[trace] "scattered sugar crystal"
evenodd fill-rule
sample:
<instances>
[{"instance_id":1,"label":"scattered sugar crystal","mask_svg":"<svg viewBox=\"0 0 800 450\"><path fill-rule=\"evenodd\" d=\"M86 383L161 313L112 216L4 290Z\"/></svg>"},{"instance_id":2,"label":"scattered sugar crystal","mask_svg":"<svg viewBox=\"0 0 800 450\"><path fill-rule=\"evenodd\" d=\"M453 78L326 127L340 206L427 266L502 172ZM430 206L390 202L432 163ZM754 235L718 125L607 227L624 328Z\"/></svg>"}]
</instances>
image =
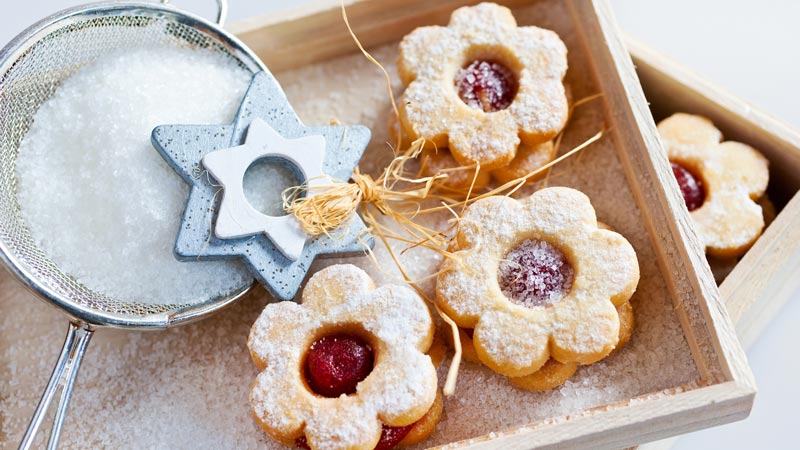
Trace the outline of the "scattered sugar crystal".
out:
<instances>
[{"instance_id":1,"label":"scattered sugar crystal","mask_svg":"<svg viewBox=\"0 0 800 450\"><path fill-rule=\"evenodd\" d=\"M500 63L477 60L458 71L454 81L460 97L468 106L488 112L500 111L509 107L513 100L517 89L517 82L512 72Z\"/></svg>"},{"instance_id":2,"label":"scattered sugar crystal","mask_svg":"<svg viewBox=\"0 0 800 450\"><path fill-rule=\"evenodd\" d=\"M548 242L535 240L525 240L509 252L499 265L498 278L503 294L513 302L528 307L549 306L559 301L564 297L571 287L575 272L561 251Z\"/></svg>"},{"instance_id":3,"label":"scattered sugar crystal","mask_svg":"<svg viewBox=\"0 0 800 450\"><path fill-rule=\"evenodd\" d=\"M202 50L167 47L147 47L107 55L65 81L51 98L42 104L27 135L21 143L17 160L18 196L22 214L38 244L57 265L87 287L113 297L147 303L191 303L229 292L242 284L248 275L241 264L228 262L178 262L172 252L188 191L186 184L164 161L150 143L150 133L155 126L163 124L217 124L231 121L251 77L227 58Z\"/></svg>"}]
</instances>

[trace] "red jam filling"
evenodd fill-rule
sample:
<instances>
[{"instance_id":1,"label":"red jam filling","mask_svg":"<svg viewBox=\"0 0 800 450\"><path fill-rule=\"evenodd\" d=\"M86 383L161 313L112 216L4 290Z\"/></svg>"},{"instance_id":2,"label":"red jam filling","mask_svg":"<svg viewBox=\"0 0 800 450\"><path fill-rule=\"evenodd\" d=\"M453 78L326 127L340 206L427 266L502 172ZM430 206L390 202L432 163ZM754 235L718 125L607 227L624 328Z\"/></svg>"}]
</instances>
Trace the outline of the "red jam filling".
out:
<instances>
[{"instance_id":1,"label":"red jam filling","mask_svg":"<svg viewBox=\"0 0 800 450\"><path fill-rule=\"evenodd\" d=\"M474 109L481 109L485 112L494 112L506 109L510 106L516 95L518 87L515 76L507 67L495 62L476 60L457 72L454 81L459 96L463 102Z\"/></svg>"},{"instance_id":2,"label":"red jam filling","mask_svg":"<svg viewBox=\"0 0 800 450\"><path fill-rule=\"evenodd\" d=\"M574 275L573 269L561 251L552 245L544 241L534 240L525 240L508 253L500 265L498 275L500 286L505 296L515 303L528 307L549 306L558 302L564 297L571 287Z\"/></svg>"},{"instance_id":3,"label":"red jam filling","mask_svg":"<svg viewBox=\"0 0 800 450\"><path fill-rule=\"evenodd\" d=\"M382 433L379 442L373 450L391 450L398 444L408 435L414 424L402 427L392 427L384 424L382 427ZM304 435L295 440L295 446L302 449L311 450Z\"/></svg>"},{"instance_id":4,"label":"red jam filling","mask_svg":"<svg viewBox=\"0 0 800 450\"><path fill-rule=\"evenodd\" d=\"M402 427L392 427L384 424L382 430L381 438L374 450L388 450L392 449L404 439L408 435L414 424Z\"/></svg>"},{"instance_id":5,"label":"red jam filling","mask_svg":"<svg viewBox=\"0 0 800 450\"><path fill-rule=\"evenodd\" d=\"M684 167L675 162L671 162L671 167L684 199L688 210L692 211L700 207L704 202L706 194L704 185L701 179Z\"/></svg>"},{"instance_id":6,"label":"red jam filling","mask_svg":"<svg viewBox=\"0 0 800 450\"><path fill-rule=\"evenodd\" d=\"M331 398L339 397L343 394L348 395L355 393L357 385L369 375L373 368L374 356L372 348L362 339L355 336L342 334L322 337L311 345L307 354L305 363L306 379L312 391L320 395Z\"/></svg>"}]
</instances>

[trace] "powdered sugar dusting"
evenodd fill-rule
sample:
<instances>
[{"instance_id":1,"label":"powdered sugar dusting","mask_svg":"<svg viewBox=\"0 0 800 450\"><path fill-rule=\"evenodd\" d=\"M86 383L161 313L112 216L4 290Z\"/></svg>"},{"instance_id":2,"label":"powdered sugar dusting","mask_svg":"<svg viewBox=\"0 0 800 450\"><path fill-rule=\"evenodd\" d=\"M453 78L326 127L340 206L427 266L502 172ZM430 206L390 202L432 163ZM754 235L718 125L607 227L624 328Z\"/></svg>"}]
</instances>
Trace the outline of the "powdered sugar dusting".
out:
<instances>
[{"instance_id":1,"label":"powdered sugar dusting","mask_svg":"<svg viewBox=\"0 0 800 450\"><path fill-rule=\"evenodd\" d=\"M456 395L445 399L446 412L432 438L414 447L421 449L479 436L521 425L577 413L587 408L620 401L685 383L699 378L657 261L657 257L617 157L614 140L605 139L577 157L557 166L547 180L548 185L574 186L589 195L598 212L599 219L611 224L633 244L639 257L642 277L633 300L638 324L631 342L621 352L591 366L581 367L573 378L558 389L542 393L527 392L512 387L505 378L473 363L462 363ZM334 116L343 121L369 124L376 136L389 136L384 118L388 111L383 78L373 75L373 67L358 54L278 75L305 121L324 122ZM580 38L570 30L569 13L561 2L543 1L531 7L514 10L520 24L534 24L555 29L570 48L570 72L566 75L576 99L597 93L597 88L585 75L589 72ZM588 104L577 110L560 146L560 153L579 144L603 126L604 114L602 103ZM434 296L433 285L426 276L437 271L441 260L440 255L417 248L398 255L412 278L421 280L429 296ZM365 269L377 280L402 281L386 248L379 244L374 251L381 268L376 268L369 259L334 259L316 261L312 270L336 263L349 262ZM383 138L374 140L361 163L363 169L375 175L392 159ZM387 68L395 81L395 93L404 92L395 72L397 49L393 43L370 51ZM448 216L420 217L421 223L444 229ZM544 185L544 181L525 187L520 195L525 196ZM478 292L486 287L476 282L464 286L464 290ZM444 379L446 360L440 370L440 380ZM319 80L319 86L299 79Z\"/></svg>"},{"instance_id":2,"label":"powdered sugar dusting","mask_svg":"<svg viewBox=\"0 0 800 450\"><path fill-rule=\"evenodd\" d=\"M517 88L513 73L507 68L501 64L494 62L476 60L457 72L454 82L460 98L470 107L488 112L493 112L505 109L511 104L516 93Z\"/></svg>"},{"instance_id":3,"label":"powdered sugar dusting","mask_svg":"<svg viewBox=\"0 0 800 450\"><path fill-rule=\"evenodd\" d=\"M720 143L723 134L705 117L681 113L677 113L660 122L658 127L677 181L700 237L710 254L725 258L740 256L755 242L765 225L761 208L755 201L764 195L769 179L768 160L756 150L744 144L730 141Z\"/></svg>"},{"instance_id":4,"label":"powdered sugar dusting","mask_svg":"<svg viewBox=\"0 0 800 450\"><path fill-rule=\"evenodd\" d=\"M498 276L503 294L514 302L527 307L544 306L549 306L561 300L571 287L574 275L574 271L562 253L551 244L544 241L525 240L512 250L500 263Z\"/></svg>"},{"instance_id":5,"label":"powdered sugar dusting","mask_svg":"<svg viewBox=\"0 0 800 450\"><path fill-rule=\"evenodd\" d=\"M486 350L490 346L501 351L484 353L483 362L506 376L522 376L536 371L552 351L560 362L589 364L605 356L617 345L619 322L614 303L628 301L640 278L634 250L626 240L616 233L598 229L593 207L587 197L579 191L563 187L548 187L520 200L503 197L481 199L469 206L462 219L462 226L456 237L460 246L454 258L444 262L437 282L437 303L461 328L476 328L476 348ZM494 320L492 325L486 325L489 313ZM484 286L474 291L464 286ZM567 262L562 250L571 256ZM533 234L540 239L525 239ZM559 249L549 242L558 242Z\"/></svg>"}]
</instances>

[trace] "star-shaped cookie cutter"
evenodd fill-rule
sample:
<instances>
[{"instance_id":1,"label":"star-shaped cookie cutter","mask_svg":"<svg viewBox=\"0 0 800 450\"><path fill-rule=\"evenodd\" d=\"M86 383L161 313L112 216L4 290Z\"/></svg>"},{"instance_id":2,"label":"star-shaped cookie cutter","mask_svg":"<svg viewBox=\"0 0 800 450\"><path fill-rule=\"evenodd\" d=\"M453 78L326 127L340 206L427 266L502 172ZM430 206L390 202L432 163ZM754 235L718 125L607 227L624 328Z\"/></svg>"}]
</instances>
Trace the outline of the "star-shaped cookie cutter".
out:
<instances>
[{"instance_id":1,"label":"star-shaped cookie cutter","mask_svg":"<svg viewBox=\"0 0 800 450\"><path fill-rule=\"evenodd\" d=\"M288 300L295 296L314 259L319 255L362 254L375 243L358 214L330 236L307 236L292 216L271 217L258 212L245 200L242 186L244 173L251 164L266 157L295 169L305 186L349 180L370 139L370 130L362 126L306 126L300 121L274 77L266 71L254 76L231 125L164 125L155 128L152 134L153 145L178 174L189 184L191 189L174 249L177 259L185 261L242 258L251 268L256 277L277 299ZM236 163L227 166L222 161L235 152L248 151L252 153L227 159ZM264 149L264 142L280 143L289 147ZM240 177L230 177L231 166Z\"/></svg>"}]
</instances>

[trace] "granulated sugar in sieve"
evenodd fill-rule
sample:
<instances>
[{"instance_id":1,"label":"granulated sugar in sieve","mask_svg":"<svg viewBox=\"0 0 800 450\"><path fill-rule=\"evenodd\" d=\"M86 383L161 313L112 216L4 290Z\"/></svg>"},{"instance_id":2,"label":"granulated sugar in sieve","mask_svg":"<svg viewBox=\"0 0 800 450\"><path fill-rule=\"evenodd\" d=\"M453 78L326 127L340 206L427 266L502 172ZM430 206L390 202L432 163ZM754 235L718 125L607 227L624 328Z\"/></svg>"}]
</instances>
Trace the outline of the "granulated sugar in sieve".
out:
<instances>
[{"instance_id":1,"label":"granulated sugar in sieve","mask_svg":"<svg viewBox=\"0 0 800 450\"><path fill-rule=\"evenodd\" d=\"M218 124L230 122L248 85L251 75L224 56L187 48L147 47L107 55L64 81L52 97L42 104L29 131L20 146L16 169L21 213L38 245L65 272L90 289L124 300L146 303L191 303L234 291L249 276L242 264L231 262L178 262L172 251L189 188L164 161L150 143L150 133L155 126L163 124Z\"/></svg>"}]
</instances>

